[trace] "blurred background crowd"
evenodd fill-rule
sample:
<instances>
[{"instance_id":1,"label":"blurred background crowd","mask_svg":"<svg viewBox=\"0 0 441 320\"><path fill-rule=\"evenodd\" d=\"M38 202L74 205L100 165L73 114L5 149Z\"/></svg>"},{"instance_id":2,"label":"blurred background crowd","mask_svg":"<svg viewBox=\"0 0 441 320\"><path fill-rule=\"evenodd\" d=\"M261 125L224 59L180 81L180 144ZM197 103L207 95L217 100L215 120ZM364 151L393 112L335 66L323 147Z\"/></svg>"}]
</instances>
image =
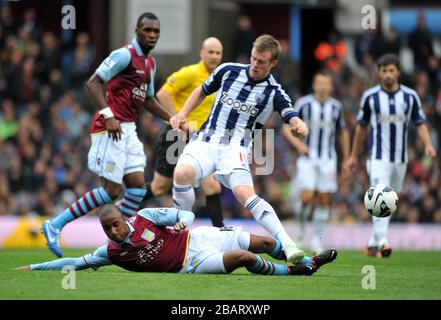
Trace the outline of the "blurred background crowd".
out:
<instances>
[{"instance_id":1,"label":"blurred background crowd","mask_svg":"<svg viewBox=\"0 0 441 320\"><path fill-rule=\"evenodd\" d=\"M64 45L59 35L41 27L39 17L33 9L27 9L17 16L3 1L0 16L0 215L55 215L88 190L99 184L98 178L87 170L86 161L90 143L89 130L90 120L96 110L84 88L84 83L105 56L98 56L91 34L77 31L71 45ZM421 144L416 137L415 128L411 126L408 171L396 214L392 220L409 223L426 222L441 223L441 57L440 38L431 33L422 14L416 28L407 34L399 33L392 27L384 33L381 29L363 32L349 45L344 35L332 30L326 37L313 44L316 69L325 68L333 72L335 88L333 95L343 103L347 126L352 134L355 127L355 118L363 91L377 83L375 60L384 53L392 52L401 56L403 66L401 82L415 89L420 96L438 156L434 161L424 157ZM275 166L272 175L255 177L256 192L272 204L282 219L295 218L293 183L297 153L282 136L280 117L275 113L267 127L275 130L275 143L265 146L275 148ZM349 223L371 220L363 206L363 196L369 185L365 166L367 150L355 174L339 175L339 190L334 197L331 221ZM294 101L310 91L300 84L303 76L299 64L291 59L289 39L280 39L283 50L280 62L273 73ZM243 15L238 18L233 48L232 60L247 63L252 43L258 34L250 17ZM142 114L140 135L148 158L146 170L147 181L151 181L155 160L153 148L164 123L148 114ZM222 196L225 217L250 217L249 213L238 204L229 190L224 189ZM149 205L171 205L170 196L153 200ZM166 76L158 68L156 90L160 87ZM205 215L203 202L197 202L197 213Z\"/></svg>"}]
</instances>

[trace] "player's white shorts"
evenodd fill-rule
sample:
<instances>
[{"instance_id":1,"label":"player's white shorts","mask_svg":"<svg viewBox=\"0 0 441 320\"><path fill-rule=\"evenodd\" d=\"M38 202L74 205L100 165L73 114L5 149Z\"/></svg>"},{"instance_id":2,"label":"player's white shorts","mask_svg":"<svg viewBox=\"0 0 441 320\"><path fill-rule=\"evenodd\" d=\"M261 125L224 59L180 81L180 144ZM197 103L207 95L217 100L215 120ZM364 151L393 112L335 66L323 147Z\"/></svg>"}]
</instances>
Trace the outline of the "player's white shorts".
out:
<instances>
[{"instance_id":1,"label":"player's white shorts","mask_svg":"<svg viewBox=\"0 0 441 320\"><path fill-rule=\"evenodd\" d=\"M190 230L190 237L188 250L185 264L180 273L216 274L223 273L227 273L223 261L223 256L224 252L235 250L248 250L250 241L250 234L239 227L235 228L221 228L203 226Z\"/></svg>"},{"instance_id":2,"label":"player's white shorts","mask_svg":"<svg viewBox=\"0 0 441 320\"><path fill-rule=\"evenodd\" d=\"M332 193L336 192L338 188L337 179L337 165L335 160L330 160L310 159L301 155L296 162L297 167L296 168L297 172L295 181L299 190L307 190L316 191L322 193Z\"/></svg>"},{"instance_id":3,"label":"player's white shorts","mask_svg":"<svg viewBox=\"0 0 441 320\"><path fill-rule=\"evenodd\" d=\"M373 160L367 160L367 172L370 178L371 185L375 185L379 183L385 184L393 188L398 194L402 189L407 169L407 163L395 164L387 161Z\"/></svg>"},{"instance_id":4,"label":"player's white shorts","mask_svg":"<svg viewBox=\"0 0 441 320\"><path fill-rule=\"evenodd\" d=\"M230 145L209 143L202 141L195 140L187 144L177 162L177 166L184 164L189 164L195 169L197 182L205 178L214 173L215 179L222 183L227 188L232 189L238 185L248 185L253 187L253 182L248 159L249 151L244 147Z\"/></svg>"},{"instance_id":5,"label":"player's white shorts","mask_svg":"<svg viewBox=\"0 0 441 320\"><path fill-rule=\"evenodd\" d=\"M108 132L106 131L91 135L91 147L88 156L88 168L99 176L116 183L121 184L123 180L123 176L133 172L144 172L144 168L146 164L146 157L144 153L143 145L138 138L136 131L136 126L134 122L120 124L122 131L121 140L115 141L108 137Z\"/></svg>"}]
</instances>

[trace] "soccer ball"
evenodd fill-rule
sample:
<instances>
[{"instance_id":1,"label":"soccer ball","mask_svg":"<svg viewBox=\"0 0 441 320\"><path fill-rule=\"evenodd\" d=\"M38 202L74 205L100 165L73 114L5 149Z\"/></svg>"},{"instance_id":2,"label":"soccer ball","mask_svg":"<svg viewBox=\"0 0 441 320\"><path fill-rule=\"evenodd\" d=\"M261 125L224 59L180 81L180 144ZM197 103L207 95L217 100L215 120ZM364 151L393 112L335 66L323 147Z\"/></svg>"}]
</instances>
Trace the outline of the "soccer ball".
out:
<instances>
[{"instance_id":1,"label":"soccer ball","mask_svg":"<svg viewBox=\"0 0 441 320\"><path fill-rule=\"evenodd\" d=\"M383 184L378 184L375 186L371 186L366 192L364 197L364 201L365 207L370 214L376 217L385 218L383 217L388 217L396 211L398 201L398 197L395 191L390 187Z\"/></svg>"}]
</instances>

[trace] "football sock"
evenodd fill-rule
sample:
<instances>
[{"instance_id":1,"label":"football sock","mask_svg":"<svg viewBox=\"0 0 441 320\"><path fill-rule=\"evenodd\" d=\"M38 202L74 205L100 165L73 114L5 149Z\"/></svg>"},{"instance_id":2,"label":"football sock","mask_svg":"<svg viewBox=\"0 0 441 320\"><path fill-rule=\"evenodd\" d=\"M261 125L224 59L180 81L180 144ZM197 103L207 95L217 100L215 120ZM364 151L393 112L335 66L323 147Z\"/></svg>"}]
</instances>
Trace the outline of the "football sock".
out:
<instances>
[{"instance_id":1,"label":"football sock","mask_svg":"<svg viewBox=\"0 0 441 320\"><path fill-rule=\"evenodd\" d=\"M280 240L274 238L275 242L275 245L272 251L269 253L267 254L269 255L273 258L274 258L278 260L286 260L286 256L282 249L282 246Z\"/></svg>"},{"instance_id":2,"label":"football sock","mask_svg":"<svg viewBox=\"0 0 441 320\"><path fill-rule=\"evenodd\" d=\"M323 239L325 226L329 218L330 208L328 207L320 207L320 206L315 208L313 216L314 226L314 231L313 244L312 242L313 249L321 248L321 240Z\"/></svg>"},{"instance_id":3,"label":"football sock","mask_svg":"<svg viewBox=\"0 0 441 320\"><path fill-rule=\"evenodd\" d=\"M305 223L307 220L311 210L311 205L302 205L299 214L299 224L300 228L299 233L299 241L303 241L305 232L304 227L305 227Z\"/></svg>"},{"instance_id":4,"label":"football sock","mask_svg":"<svg viewBox=\"0 0 441 320\"><path fill-rule=\"evenodd\" d=\"M174 207L178 209L183 210L191 211L194 203L195 201L195 194L192 185L180 185L176 183L173 183L173 199Z\"/></svg>"},{"instance_id":5,"label":"football sock","mask_svg":"<svg viewBox=\"0 0 441 320\"><path fill-rule=\"evenodd\" d=\"M138 210L141 203L142 202L146 192L146 189L140 188L127 188L125 192L124 197L122 201L118 206L124 216L129 217L130 217L137 213Z\"/></svg>"},{"instance_id":6,"label":"football sock","mask_svg":"<svg viewBox=\"0 0 441 320\"><path fill-rule=\"evenodd\" d=\"M96 208L112 201L111 199L103 187L99 187L88 192L72 204L60 214L51 220L51 223L53 227L60 230L68 223L86 214L90 211Z\"/></svg>"},{"instance_id":7,"label":"football sock","mask_svg":"<svg viewBox=\"0 0 441 320\"><path fill-rule=\"evenodd\" d=\"M220 194L213 194L215 195L206 196L207 201L206 204L207 209L210 215L210 216L213 226L218 227L222 227L224 226L223 219L222 204L221 206Z\"/></svg>"},{"instance_id":8,"label":"football sock","mask_svg":"<svg viewBox=\"0 0 441 320\"><path fill-rule=\"evenodd\" d=\"M373 231L375 238L377 241L376 245L379 247L383 245L388 243L387 238L388 224L389 226L390 217L380 218L376 217L372 217L373 223Z\"/></svg>"},{"instance_id":9,"label":"football sock","mask_svg":"<svg viewBox=\"0 0 441 320\"><path fill-rule=\"evenodd\" d=\"M270 204L263 199L255 195L248 199L245 203L245 207L250 210L254 217L257 222L267 231L275 238L280 240L283 248L291 244L295 246L294 242L289 236L286 232L281 223L274 210Z\"/></svg>"},{"instance_id":10,"label":"football sock","mask_svg":"<svg viewBox=\"0 0 441 320\"><path fill-rule=\"evenodd\" d=\"M255 255L256 259L256 263L252 266L245 268L250 272L255 274L272 275L288 275L289 273L288 267L287 265L277 264L271 262L257 255Z\"/></svg>"}]
</instances>

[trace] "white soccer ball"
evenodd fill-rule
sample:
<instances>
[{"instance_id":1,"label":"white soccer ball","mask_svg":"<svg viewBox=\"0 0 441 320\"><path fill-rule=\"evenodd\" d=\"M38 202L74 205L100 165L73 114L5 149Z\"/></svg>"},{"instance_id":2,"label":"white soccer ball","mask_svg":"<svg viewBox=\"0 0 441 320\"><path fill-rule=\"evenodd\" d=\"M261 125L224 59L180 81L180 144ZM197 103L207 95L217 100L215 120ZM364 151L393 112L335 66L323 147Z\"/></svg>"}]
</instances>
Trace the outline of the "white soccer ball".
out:
<instances>
[{"instance_id":1,"label":"white soccer ball","mask_svg":"<svg viewBox=\"0 0 441 320\"><path fill-rule=\"evenodd\" d=\"M375 186L371 186L366 192L364 197L364 201L365 207L370 214L376 217L382 217L380 218L388 217L396 211L398 202L398 197L395 191L390 187L384 184L378 184Z\"/></svg>"}]
</instances>

